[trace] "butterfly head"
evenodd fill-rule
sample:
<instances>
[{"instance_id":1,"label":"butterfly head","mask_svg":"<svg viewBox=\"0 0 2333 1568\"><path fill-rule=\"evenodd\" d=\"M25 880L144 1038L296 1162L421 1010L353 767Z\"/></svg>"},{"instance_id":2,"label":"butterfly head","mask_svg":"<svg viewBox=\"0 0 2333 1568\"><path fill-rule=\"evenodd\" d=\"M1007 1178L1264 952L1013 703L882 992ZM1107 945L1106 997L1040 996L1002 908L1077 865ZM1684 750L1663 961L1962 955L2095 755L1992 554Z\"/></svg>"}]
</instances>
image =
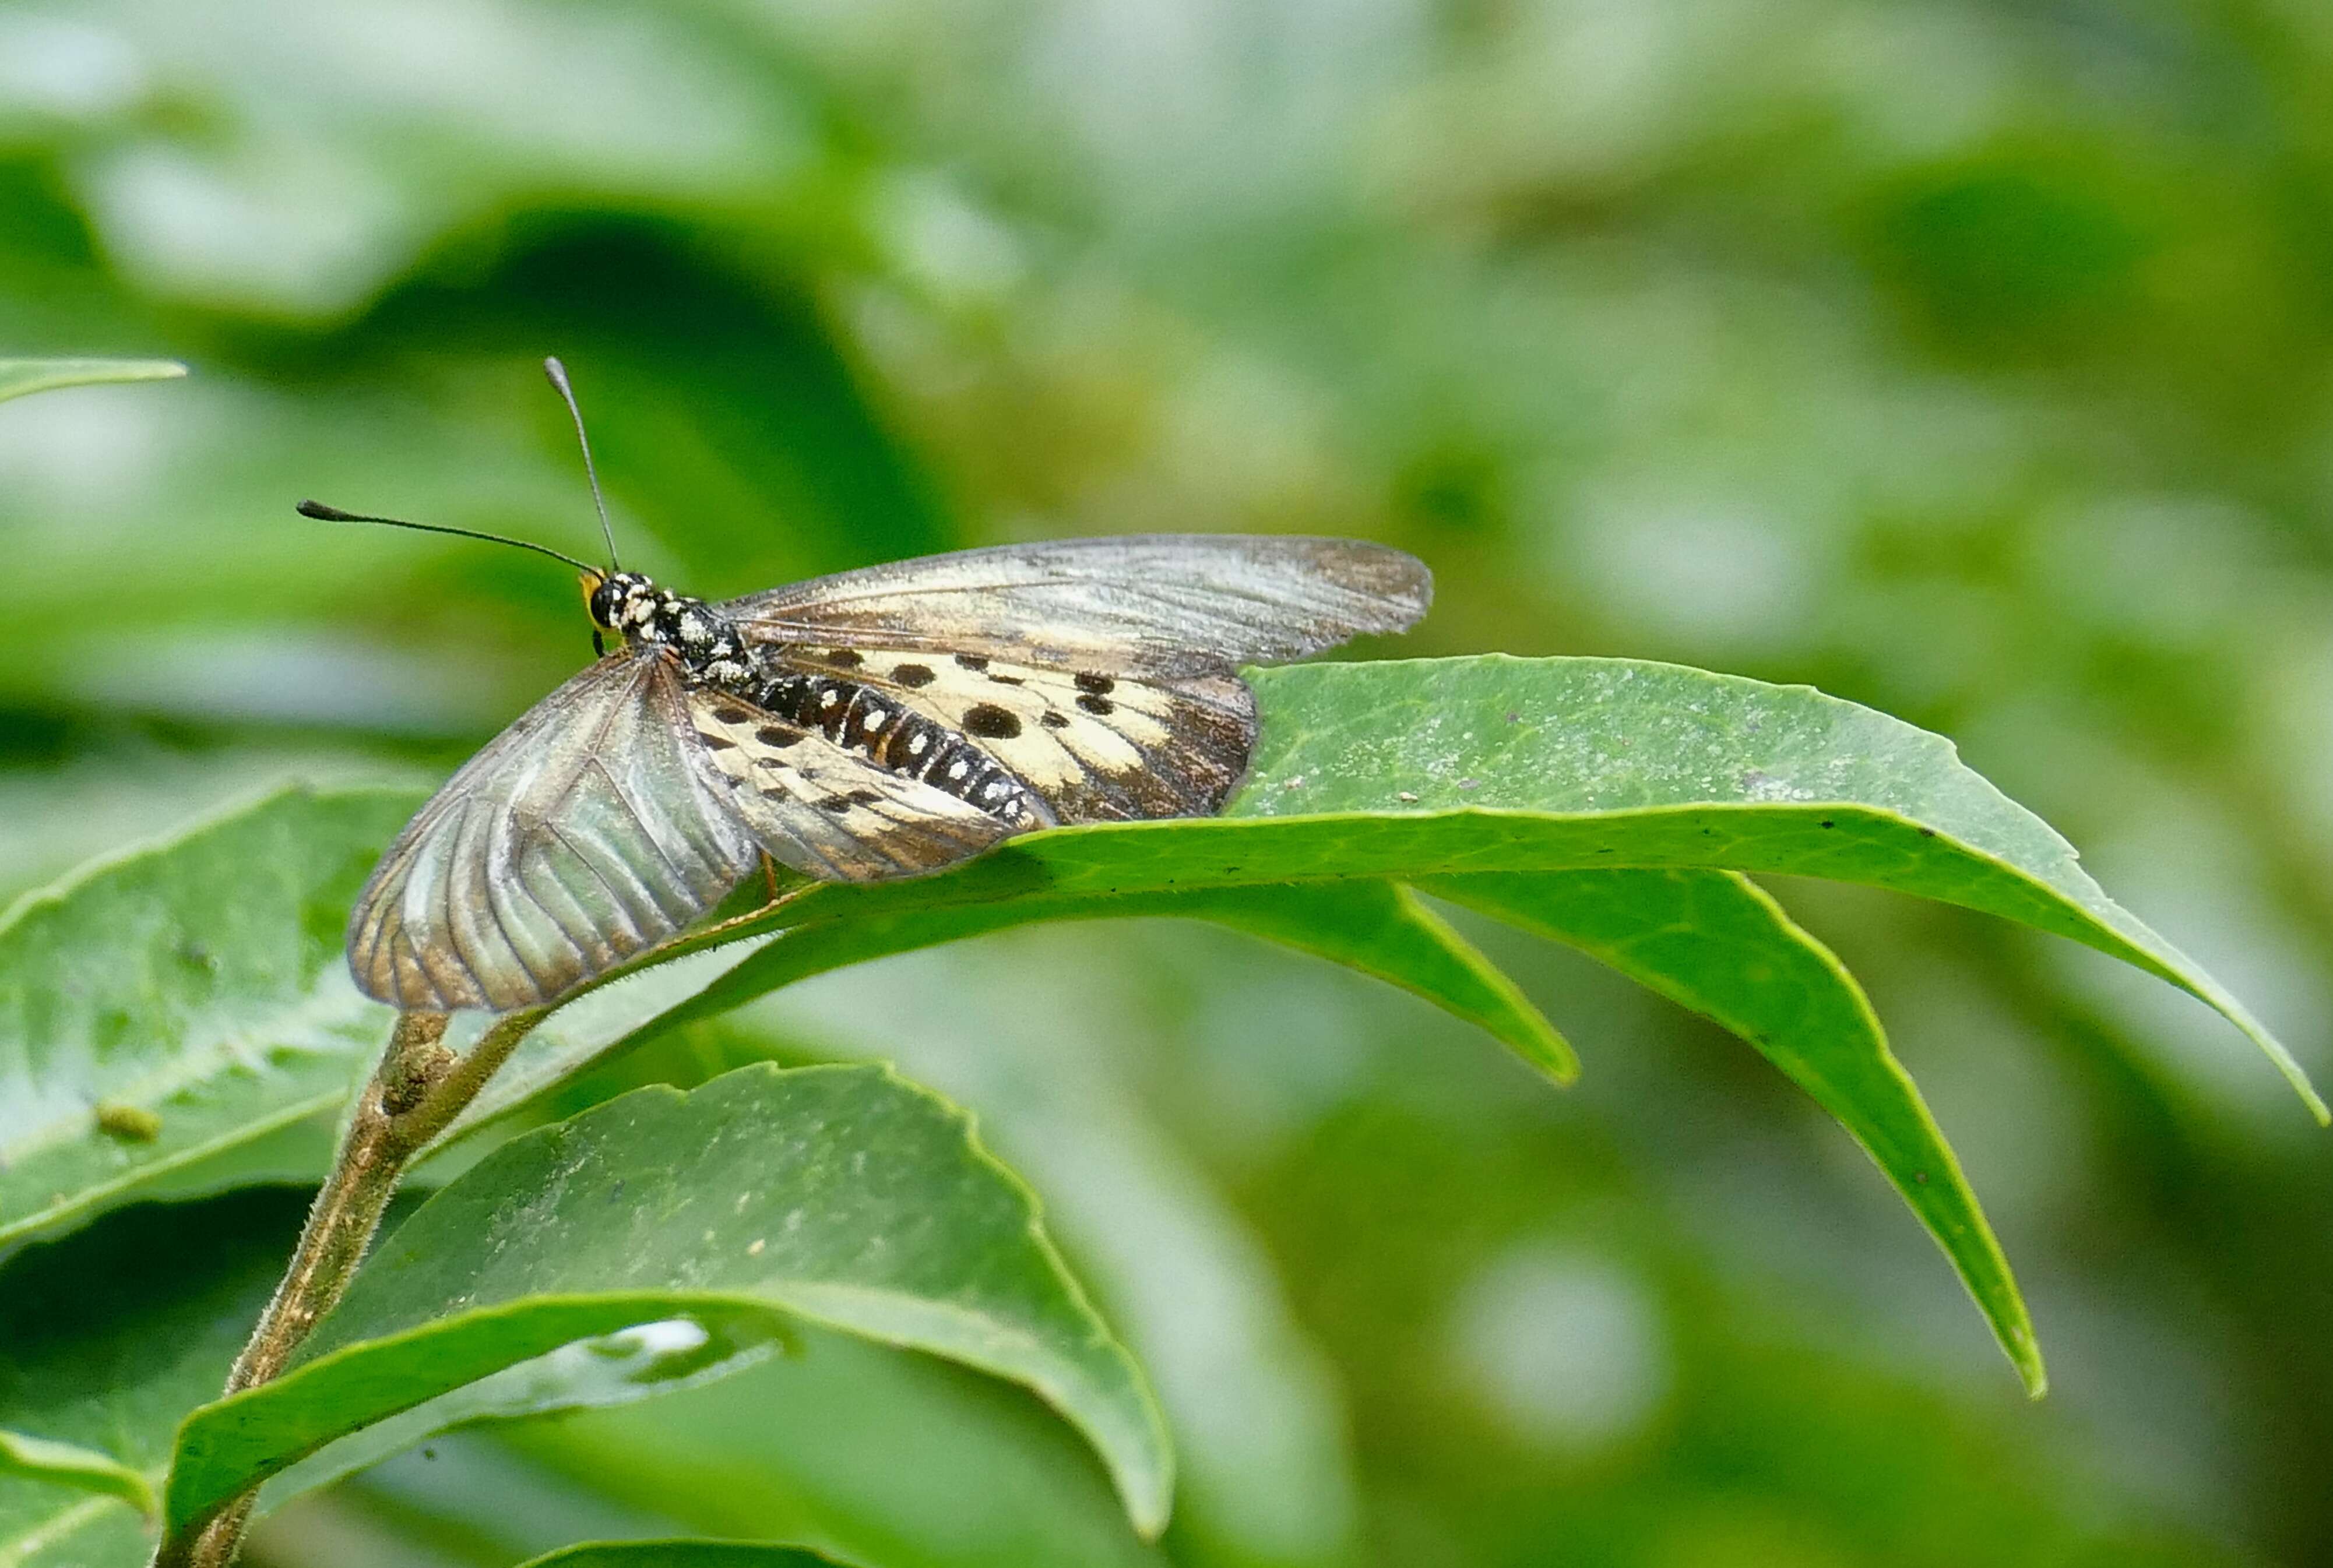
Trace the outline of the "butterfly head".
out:
<instances>
[{"instance_id":1,"label":"butterfly head","mask_svg":"<svg viewBox=\"0 0 2333 1568\"><path fill-rule=\"evenodd\" d=\"M644 574L619 571L589 574L582 579L589 612L596 627L632 637L651 624L666 600L671 598Z\"/></svg>"},{"instance_id":2,"label":"butterfly head","mask_svg":"<svg viewBox=\"0 0 2333 1568\"><path fill-rule=\"evenodd\" d=\"M590 617L599 631L617 633L629 643L668 649L693 675L722 684L741 680L748 674L749 663L744 640L734 624L702 600L668 592L643 574L618 571L584 578Z\"/></svg>"}]
</instances>

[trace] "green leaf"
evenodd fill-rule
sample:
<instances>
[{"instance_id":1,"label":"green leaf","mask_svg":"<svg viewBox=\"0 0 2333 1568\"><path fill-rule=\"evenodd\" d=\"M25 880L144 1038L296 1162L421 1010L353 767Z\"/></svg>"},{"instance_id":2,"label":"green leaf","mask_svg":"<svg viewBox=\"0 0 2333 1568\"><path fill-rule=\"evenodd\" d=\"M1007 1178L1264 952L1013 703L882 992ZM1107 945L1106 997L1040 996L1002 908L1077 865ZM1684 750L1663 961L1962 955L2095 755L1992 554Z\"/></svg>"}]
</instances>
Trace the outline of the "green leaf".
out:
<instances>
[{"instance_id":1,"label":"green leaf","mask_svg":"<svg viewBox=\"0 0 2333 1568\"><path fill-rule=\"evenodd\" d=\"M1790 919L1771 896L1737 873L1617 870L1604 873L1490 874L1434 879L1427 890L1584 951L1656 992L1717 1022L1755 1047L1842 1124L1878 1165L1949 1257L2032 1395L2040 1397L2048 1383L2032 1326L2004 1257L1954 1156L1913 1082L1888 1047L1884 1031L1861 989L1832 951Z\"/></svg>"},{"instance_id":2,"label":"green leaf","mask_svg":"<svg viewBox=\"0 0 2333 1568\"><path fill-rule=\"evenodd\" d=\"M49 1482L120 1499L149 1516L158 1511L154 1487L144 1475L106 1454L73 1444L0 1429L0 1475Z\"/></svg>"},{"instance_id":3,"label":"green leaf","mask_svg":"<svg viewBox=\"0 0 2333 1568\"><path fill-rule=\"evenodd\" d=\"M979 1111L989 1144L1046 1198L1049 1227L1157 1390L1179 1449L1175 1544L1195 1560L1323 1568L1352 1559L1359 1488L1339 1383L1290 1299L1274 1258L1245 1209L1166 1125L1130 1067L1186 1056L1207 1025L1180 1007L1139 1008L1143 979L1187 978L1191 1004L1266 1057L1287 1057L1286 1029L1336 1031L1359 1009L1397 1029L1428 1023L1394 999L1372 999L1366 980L1303 973L1296 955L1245 954L1200 933L1142 927L1098 943L1086 932L1030 931L1002 942L883 961L792 988L717 1025L700 1025L617 1065L612 1075L644 1083L760 1056L881 1061ZM946 1017L946 1028L898 1031L886 1016ZM884 1013L869 1014L858 999L872 990L888 999ZM1252 1063L1267 1081L1293 1064ZM1323 1015L1311 1024L1257 1006ZM1456 1033L1426 1028L1439 1044Z\"/></svg>"},{"instance_id":4,"label":"green leaf","mask_svg":"<svg viewBox=\"0 0 2333 1568\"><path fill-rule=\"evenodd\" d=\"M680 1539L673 1540L578 1544L533 1560L520 1568L834 1568L843 1561L796 1547L748 1543Z\"/></svg>"},{"instance_id":5,"label":"green leaf","mask_svg":"<svg viewBox=\"0 0 2333 1568\"><path fill-rule=\"evenodd\" d=\"M684 1470L723 1508L718 1535L768 1535L742 1507L771 1508L790 1492L816 1497L807 1515L836 1536L825 1548L849 1559L856 1541L885 1547L864 1556L888 1568L1084 1568L1157 1561L1137 1543L1089 1453L1037 1401L943 1364L821 1331L804 1331L802 1350L703 1387L717 1371L664 1337L661 1351L632 1334L572 1345L513 1372L552 1397L529 1404L516 1381L493 1377L408 1414L437 1413L441 1427L465 1419L446 1402L468 1399L474 1420L544 1409L575 1413L517 1426L565 1447L587 1441L597 1420L642 1423L606 1429L613 1448L576 1449L579 1475L597 1484L619 1468L631 1478L646 1462L634 1442L653 1442L666 1482L677 1485ZM215 1396L295 1236L306 1195L268 1189L200 1203L120 1209L68 1238L24 1249L0 1273L0 1415L15 1424L107 1456L157 1487L179 1421ZM112 1498L0 1473L0 1563L53 1568L143 1568L154 1547L135 1510ZM361 1431L274 1478L262 1493L262 1509L394 1446L403 1416ZM644 1500L641 1511L696 1530L712 1526L666 1496ZM608 1409L651 1391L663 1397L627 1410ZM748 1465L754 1473L741 1497L737 1476Z\"/></svg>"},{"instance_id":6,"label":"green leaf","mask_svg":"<svg viewBox=\"0 0 2333 1568\"><path fill-rule=\"evenodd\" d=\"M504 1106L658 1020L724 1006L817 968L873 955L875 932L904 948L1030 920L1183 908L1293 931L1304 898L1316 912L1301 943L1355 961L1366 947L1362 900L1386 900L1382 881L1496 871L1692 866L1829 875L1949 900L2074 937L2179 982L2250 1028L2307 1090L2289 1058L2217 985L2096 888L2061 839L1959 764L1947 743L1882 715L1810 692L1626 661L1488 659L1293 668L1255 675L1267 722L1254 782L1224 819L1064 830L1033 837L942 876L907 883L814 890L766 923L727 932L718 951L701 937L559 1009L494 1095ZM18 1112L0 1149L0 1242L84 1217L161 1173L187 1170L337 1104L356 1068L376 1050L387 1016L348 988L338 954L341 909L415 796L291 794L27 900L0 923L0 1096ZM1360 957L1365 966L1472 1009L1523 1049L1535 1026L1498 997L1496 977L1399 919L1401 959ZM148 1110L160 1125L149 1141L100 1130L101 1104ZM1536 1047L1551 1066L1561 1060L1551 1031ZM1263 888L1282 904L1225 901Z\"/></svg>"},{"instance_id":7,"label":"green leaf","mask_svg":"<svg viewBox=\"0 0 2333 1568\"><path fill-rule=\"evenodd\" d=\"M1363 880L1323 884L1244 888L1206 896L1219 905L1204 917L1387 980L1482 1028L1555 1083L1568 1085L1577 1080L1580 1066L1573 1048L1505 974L1404 886Z\"/></svg>"},{"instance_id":8,"label":"green leaf","mask_svg":"<svg viewBox=\"0 0 2333 1568\"><path fill-rule=\"evenodd\" d=\"M1152 1533L1165 1525L1172 1467L1162 1423L1132 1362L1096 1318L1042 1235L1028 1192L975 1144L963 1114L878 1068L745 1068L688 1095L646 1089L512 1141L428 1201L365 1265L341 1305L320 1324L300 1364L278 1381L196 1411L185 1427L165 1497L172 1530L193 1528L235 1495L343 1434L572 1342L650 1322L688 1315L713 1334L764 1333L799 1319L946 1357L1032 1387L1079 1427L1101 1454L1138 1527Z\"/></svg>"},{"instance_id":9,"label":"green leaf","mask_svg":"<svg viewBox=\"0 0 2333 1568\"><path fill-rule=\"evenodd\" d=\"M382 1045L390 1014L353 990L341 946L346 909L386 841L418 801L410 790L320 794L294 789L163 843L91 867L21 900L0 920L0 1245L73 1223L139 1188L338 1105ZM130 1135L125 1111L147 1119Z\"/></svg>"},{"instance_id":10,"label":"green leaf","mask_svg":"<svg viewBox=\"0 0 2333 1568\"><path fill-rule=\"evenodd\" d=\"M1265 722L1250 783L1221 817L1066 828L1024 837L944 875L912 882L823 886L731 934L880 919L900 909L1365 877L1416 878L1464 873L1685 866L1792 875L1866 884L1977 909L2086 943L2177 985L2217 1009L2260 1045L2322 1123L2333 1118L2296 1061L2246 1009L2190 959L2103 894L2062 837L1960 762L1951 742L1891 717L1816 692L1665 664L1596 658L1521 659L1496 655L1456 659L1295 666L1250 672Z\"/></svg>"},{"instance_id":11,"label":"green leaf","mask_svg":"<svg viewBox=\"0 0 2333 1568\"><path fill-rule=\"evenodd\" d=\"M618 1406L735 1374L766 1358L781 1343L774 1325L744 1322L725 1324L714 1334L686 1319L674 1319L562 1346L355 1430L273 1477L263 1488L258 1506L263 1515L302 1492L322 1487L441 1433L477 1423Z\"/></svg>"},{"instance_id":12,"label":"green leaf","mask_svg":"<svg viewBox=\"0 0 2333 1568\"><path fill-rule=\"evenodd\" d=\"M189 1410L215 1396L283 1267L306 1205L306 1196L283 1189L255 1188L204 1203L128 1207L62 1240L23 1248L0 1271L0 1421L14 1432L88 1451L149 1489L159 1487L178 1424ZM127 1482L93 1494L0 1468L0 1564L66 1568L139 1568L153 1549Z\"/></svg>"},{"instance_id":13,"label":"green leaf","mask_svg":"<svg viewBox=\"0 0 2333 1568\"><path fill-rule=\"evenodd\" d=\"M24 1109L0 1128L0 1245L79 1222L107 1205L160 1190L214 1190L243 1178L320 1172L330 1138L318 1133L385 1039L390 1015L348 983L340 942L347 903L421 796L408 789L320 792L293 788L168 840L82 871L0 916L0 1101ZM1568 1047L1505 980L1429 913L1380 883L1345 890L1232 888L1137 899L916 911L793 942L752 991L831 967L1033 920L1177 912L1253 931L1398 983L1479 1024L1560 1080L1577 1071ZM461 1127L463 1131L570 1075L693 998L760 942L657 964L572 1000L537 1029Z\"/></svg>"},{"instance_id":14,"label":"green leaf","mask_svg":"<svg viewBox=\"0 0 2333 1568\"><path fill-rule=\"evenodd\" d=\"M797 1351L726 1379L648 1401L499 1427L496 1437L529 1461L639 1515L669 1521L676 1533L800 1544L840 1558L896 1568L1161 1568L1168 1554L1139 1541L1078 1438L1032 1396L928 1357L908 1357L832 1331L805 1330Z\"/></svg>"},{"instance_id":15,"label":"green leaf","mask_svg":"<svg viewBox=\"0 0 2333 1568\"><path fill-rule=\"evenodd\" d=\"M693 1018L827 966L1030 921L1188 910L1285 926L1292 911L1220 897L1231 889L1479 872L1684 865L1841 877L1958 903L2076 938L2182 984L2251 1030L2320 1114L2321 1104L2282 1048L2207 976L2098 891L2056 834L1958 763L1948 743L1883 715L1808 691L1621 660L1489 658L1288 668L1254 674L1266 722L1253 783L1223 819L1071 829L1033 836L940 877L814 891L765 923L691 939L563 1007L530 1040L464 1126L541 1091L685 1003ZM338 1102L359 1059L378 1049L387 1014L359 999L338 971L339 909L416 798L405 790L282 798L186 839L79 878L0 922L0 1095L34 1112L0 1143L0 1240L83 1216L164 1170L206 1159ZM1476 961L1413 930L1401 972L1380 948L1375 970L1481 1021L1560 1076L1570 1053ZM300 963L238 962L244 983L224 1018L207 1014L181 968L211 951L213 902L256 920L293 897L312 903ZM158 1137L140 1143L95 1131L100 1101L142 1106L161 1117ZM187 996L169 1029L123 1031L112 1020L140 1016L152 978ZM1357 903L1341 932L1333 914L1298 942L1333 957L1356 941ZM42 965L70 958L82 1006L65 1007ZM127 967L110 961L120 929L154 933ZM242 1063L274 1053L279 1071L253 1075ZM277 853L235 853L279 833ZM698 998L744 952L744 969Z\"/></svg>"},{"instance_id":16,"label":"green leaf","mask_svg":"<svg viewBox=\"0 0 2333 1568\"><path fill-rule=\"evenodd\" d=\"M447 1135L453 1139L655 1032L715 1016L797 980L870 960L1034 923L1106 918L1177 917L1208 921L1338 962L1401 987L1483 1028L1550 1078L1567 1085L1578 1076L1578 1060L1568 1042L1489 961L1406 890L1379 880L1359 879L1330 884L1209 888L1011 899L983 904L893 905L869 910L865 919L810 923L776 941L763 940L745 958L629 1038L603 1025L534 1033Z\"/></svg>"},{"instance_id":17,"label":"green leaf","mask_svg":"<svg viewBox=\"0 0 2333 1568\"><path fill-rule=\"evenodd\" d=\"M186 366L173 361L87 359L0 359L0 402L38 392L80 386L177 378L187 375Z\"/></svg>"}]
</instances>

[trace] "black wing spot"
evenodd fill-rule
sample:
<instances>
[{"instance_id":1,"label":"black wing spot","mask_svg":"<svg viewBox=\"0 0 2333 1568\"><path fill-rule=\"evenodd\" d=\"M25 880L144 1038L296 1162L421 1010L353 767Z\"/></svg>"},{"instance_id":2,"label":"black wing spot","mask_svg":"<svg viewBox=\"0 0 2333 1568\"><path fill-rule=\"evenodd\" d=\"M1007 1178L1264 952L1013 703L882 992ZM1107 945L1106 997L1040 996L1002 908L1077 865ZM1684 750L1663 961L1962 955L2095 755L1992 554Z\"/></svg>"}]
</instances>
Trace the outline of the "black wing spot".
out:
<instances>
[{"instance_id":1,"label":"black wing spot","mask_svg":"<svg viewBox=\"0 0 2333 1568\"><path fill-rule=\"evenodd\" d=\"M817 803L820 808L838 815L845 813L850 809L853 802L850 797L844 795L831 795L820 799Z\"/></svg>"},{"instance_id":2,"label":"black wing spot","mask_svg":"<svg viewBox=\"0 0 2333 1568\"><path fill-rule=\"evenodd\" d=\"M1099 674L1081 673L1075 675L1075 684L1082 692L1099 696L1108 695L1115 688L1115 681L1110 677Z\"/></svg>"},{"instance_id":3,"label":"black wing spot","mask_svg":"<svg viewBox=\"0 0 2333 1568\"><path fill-rule=\"evenodd\" d=\"M1057 730L1067 728L1070 722L1063 715L1057 712L1049 709L1041 715L1040 721L1045 727Z\"/></svg>"},{"instance_id":4,"label":"black wing spot","mask_svg":"<svg viewBox=\"0 0 2333 1568\"><path fill-rule=\"evenodd\" d=\"M713 710L713 718L725 724L739 724L750 722L754 715L748 710L734 706L723 706Z\"/></svg>"},{"instance_id":5,"label":"black wing spot","mask_svg":"<svg viewBox=\"0 0 2333 1568\"><path fill-rule=\"evenodd\" d=\"M850 803L862 806L870 806L879 803L882 798L877 791L859 788L850 792L847 798Z\"/></svg>"},{"instance_id":6,"label":"black wing spot","mask_svg":"<svg viewBox=\"0 0 2333 1568\"><path fill-rule=\"evenodd\" d=\"M835 667L846 669L857 669L865 664L864 656L853 649L843 648L829 651L825 656L825 662Z\"/></svg>"},{"instance_id":7,"label":"black wing spot","mask_svg":"<svg viewBox=\"0 0 2333 1568\"><path fill-rule=\"evenodd\" d=\"M734 749L737 743L725 735L700 731L700 738L708 748L715 750Z\"/></svg>"},{"instance_id":8,"label":"black wing spot","mask_svg":"<svg viewBox=\"0 0 2333 1568\"><path fill-rule=\"evenodd\" d=\"M755 732L756 739L763 743L773 748L782 749L798 743L802 737L799 731L774 725L764 725L758 728Z\"/></svg>"},{"instance_id":9,"label":"black wing spot","mask_svg":"<svg viewBox=\"0 0 2333 1568\"><path fill-rule=\"evenodd\" d=\"M1020 686L1025 684L1025 680L1022 677L991 673L986 678L992 683L1010 686Z\"/></svg>"},{"instance_id":10,"label":"black wing spot","mask_svg":"<svg viewBox=\"0 0 2333 1568\"><path fill-rule=\"evenodd\" d=\"M954 655L954 662L963 668L977 672L986 670L989 666L990 661L985 656L961 653Z\"/></svg>"},{"instance_id":11,"label":"black wing spot","mask_svg":"<svg viewBox=\"0 0 2333 1568\"><path fill-rule=\"evenodd\" d=\"M928 685L936 678L934 671L926 665L914 663L898 664L891 672L891 679L898 684L913 689Z\"/></svg>"},{"instance_id":12,"label":"black wing spot","mask_svg":"<svg viewBox=\"0 0 2333 1568\"><path fill-rule=\"evenodd\" d=\"M985 739L1007 740L1019 736L1022 727L1019 718L1008 711L992 704L981 703L974 706L965 713L963 727L967 733Z\"/></svg>"},{"instance_id":13,"label":"black wing spot","mask_svg":"<svg viewBox=\"0 0 2333 1568\"><path fill-rule=\"evenodd\" d=\"M1115 704L1106 698L1089 692L1080 693L1076 702L1080 708L1097 716L1108 716L1115 712Z\"/></svg>"}]
</instances>

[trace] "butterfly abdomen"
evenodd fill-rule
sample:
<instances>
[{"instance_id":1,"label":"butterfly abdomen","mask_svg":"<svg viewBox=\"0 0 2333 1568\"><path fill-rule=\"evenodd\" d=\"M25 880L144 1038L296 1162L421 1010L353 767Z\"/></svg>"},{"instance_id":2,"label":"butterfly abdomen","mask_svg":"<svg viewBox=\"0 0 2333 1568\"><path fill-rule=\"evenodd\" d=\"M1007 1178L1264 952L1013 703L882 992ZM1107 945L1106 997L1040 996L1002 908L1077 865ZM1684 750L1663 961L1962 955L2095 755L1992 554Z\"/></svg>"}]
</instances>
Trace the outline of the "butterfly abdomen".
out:
<instances>
[{"instance_id":1,"label":"butterfly abdomen","mask_svg":"<svg viewBox=\"0 0 2333 1568\"><path fill-rule=\"evenodd\" d=\"M1033 825L1050 820L1052 815L1020 779L968 740L864 683L841 676L821 676L783 668L763 677L744 693L759 707L894 772L913 778L1006 820Z\"/></svg>"}]
</instances>

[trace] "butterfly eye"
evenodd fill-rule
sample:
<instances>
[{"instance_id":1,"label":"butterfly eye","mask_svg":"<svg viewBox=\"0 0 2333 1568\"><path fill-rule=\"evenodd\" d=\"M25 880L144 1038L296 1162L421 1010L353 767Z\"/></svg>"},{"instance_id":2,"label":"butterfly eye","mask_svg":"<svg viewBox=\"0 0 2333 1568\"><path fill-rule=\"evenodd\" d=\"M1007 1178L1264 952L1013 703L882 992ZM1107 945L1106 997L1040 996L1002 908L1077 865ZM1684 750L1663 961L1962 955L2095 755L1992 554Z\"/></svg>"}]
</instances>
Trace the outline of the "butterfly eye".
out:
<instances>
[{"instance_id":1,"label":"butterfly eye","mask_svg":"<svg viewBox=\"0 0 2333 1568\"><path fill-rule=\"evenodd\" d=\"M596 626L610 630L617 629L614 618L619 609L620 594L618 586L611 578L595 573L583 576L581 580L589 613Z\"/></svg>"}]
</instances>

